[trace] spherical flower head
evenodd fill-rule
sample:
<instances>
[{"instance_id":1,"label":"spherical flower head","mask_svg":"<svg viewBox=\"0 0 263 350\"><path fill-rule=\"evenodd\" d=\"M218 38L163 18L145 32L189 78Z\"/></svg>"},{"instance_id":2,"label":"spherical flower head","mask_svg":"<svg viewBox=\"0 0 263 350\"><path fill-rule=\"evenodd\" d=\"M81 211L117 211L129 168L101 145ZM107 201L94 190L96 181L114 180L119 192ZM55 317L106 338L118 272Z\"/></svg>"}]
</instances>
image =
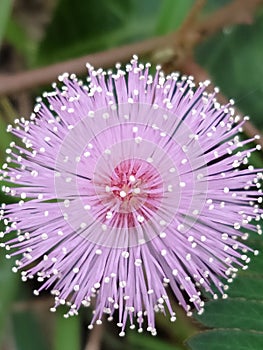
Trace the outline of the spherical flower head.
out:
<instances>
[{"instance_id":1,"label":"spherical flower head","mask_svg":"<svg viewBox=\"0 0 263 350\"><path fill-rule=\"evenodd\" d=\"M155 312L167 312L173 322L176 318L169 299L172 291L179 304L191 315L191 309L203 312L202 290L210 293L216 298L218 293L225 297L225 283L234 277L238 267L246 268L248 248L244 242L250 232L261 230L256 224L262 214L259 204L262 200L260 186L261 173L247 164L249 155L257 148L242 147L254 140L241 141L238 136L245 121L236 116L231 102L223 106L216 101L216 92L206 93L208 81L195 86L193 78L174 73L165 77L158 66L153 77L149 72L150 65L139 64L136 56L124 69L117 63L115 72L96 70L88 64L88 75L86 83L78 80L75 75L64 74L59 77L59 85L53 84L54 90L39 98L30 119L15 120L15 127L8 127L24 144L12 142L1 176L11 184L3 187L6 193L19 198L18 203L2 205L1 213L6 226L4 247L9 251L7 257L20 256L13 271L21 270L23 281L35 277L41 283L35 294L49 287L56 300L52 312L61 304L67 303L70 307L66 317L77 314L79 308L93 303L94 311L90 326L100 322L104 313L111 319L117 312L120 335L124 335L125 325L142 330L144 318L147 330L156 335Z\"/></svg>"}]
</instances>

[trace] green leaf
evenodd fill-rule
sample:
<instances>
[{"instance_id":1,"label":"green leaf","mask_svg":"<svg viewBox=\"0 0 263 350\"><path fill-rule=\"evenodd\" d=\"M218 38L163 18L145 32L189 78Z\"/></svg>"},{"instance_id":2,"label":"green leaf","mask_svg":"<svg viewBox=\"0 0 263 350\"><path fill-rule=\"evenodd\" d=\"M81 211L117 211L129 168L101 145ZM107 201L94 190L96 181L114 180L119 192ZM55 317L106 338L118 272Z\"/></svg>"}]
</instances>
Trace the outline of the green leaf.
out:
<instances>
[{"instance_id":1,"label":"green leaf","mask_svg":"<svg viewBox=\"0 0 263 350\"><path fill-rule=\"evenodd\" d=\"M24 27L19 24L14 18L10 17L7 24L6 28L5 39L6 41L14 46L18 52L22 54L26 61L28 65L31 65L33 61L36 54L37 47L37 43L30 38L29 37L26 32Z\"/></svg>"},{"instance_id":2,"label":"green leaf","mask_svg":"<svg viewBox=\"0 0 263 350\"><path fill-rule=\"evenodd\" d=\"M189 340L187 342L191 349L196 350L255 350L259 350L263 349L263 334L253 333L237 330L218 330L216 331L207 331L194 336Z\"/></svg>"},{"instance_id":3,"label":"green leaf","mask_svg":"<svg viewBox=\"0 0 263 350\"><path fill-rule=\"evenodd\" d=\"M252 274L250 266L249 267L248 274L246 275L241 274L234 282L230 287L229 293L229 296L234 297L243 297L247 299L254 300L259 300L263 301L263 276L259 276L257 277L250 274Z\"/></svg>"},{"instance_id":4,"label":"green leaf","mask_svg":"<svg viewBox=\"0 0 263 350\"><path fill-rule=\"evenodd\" d=\"M13 141L13 137L12 134L7 132L6 129L8 123L13 121L14 115L15 117L15 112L11 106L11 105L8 99L4 97L0 97L0 129L1 133L0 142L0 165L2 166L6 158L5 149L11 144L9 143Z\"/></svg>"},{"instance_id":5,"label":"green leaf","mask_svg":"<svg viewBox=\"0 0 263 350\"><path fill-rule=\"evenodd\" d=\"M263 93L263 86L262 82L263 70L263 48L262 44L263 30L263 13L258 13L258 17L253 25L243 25L226 28L219 34L213 37L198 48L197 53L197 57L199 61L210 73L216 83L225 94L230 97L235 99L237 106L246 114L250 115L251 118L257 125L262 127Z\"/></svg>"},{"instance_id":6,"label":"green leaf","mask_svg":"<svg viewBox=\"0 0 263 350\"><path fill-rule=\"evenodd\" d=\"M0 47L4 36L6 26L9 16L10 15L13 1L11 0L1 0L0 5Z\"/></svg>"},{"instance_id":7,"label":"green leaf","mask_svg":"<svg viewBox=\"0 0 263 350\"><path fill-rule=\"evenodd\" d=\"M18 312L13 315L13 325L15 337L16 349L23 350L46 350L50 349L50 339L46 339L44 335L44 331L41 326L38 322L38 318L32 312L28 311L27 312Z\"/></svg>"},{"instance_id":8,"label":"green leaf","mask_svg":"<svg viewBox=\"0 0 263 350\"><path fill-rule=\"evenodd\" d=\"M56 313L56 321L54 339L55 343L54 350L80 350L80 316L76 316L65 319L63 316L62 310L58 310Z\"/></svg>"},{"instance_id":9,"label":"green leaf","mask_svg":"<svg viewBox=\"0 0 263 350\"><path fill-rule=\"evenodd\" d=\"M136 0L115 0L111 1L103 0L98 1L94 0L78 0L78 6L72 6L72 1L68 0L60 0L54 13L53 18L49 25L45 36L39 47L36 64L45 64L86 54L92 52L102 50L136 40L141 40L148 37L154 33L159 10L161 4L159 0L148 0L144 1Z\"/></svg>"},{"instance_id":10,"label":"green leaf","mask_svg":"<svg viewBox=\"0 0 263 350\"><path fill-rule=\"evenodd\" d=\"M259 251L259 255L251 258L251 262L249 263L249 267L246 271L242 271L242 275L249 276L259 279L263 279L263 239L262 235L259 235L255 233L250 232L250 236L248 241L248 245L252 248ZM261 222L261 229L263 229L262 221L261 219L260 225ZM254 222L253 222L253 224L259 224ZM263 292L262 294L262 301L263 299Z\"/></svg>"},{"instance_id":11,"label":"green leaf","mask_svg":"<svg viewBox=\"0 0 263 350\"><path fill-rule=\"evenodd\" d=\"M4 335L5 335L7 319L8 319L11 306L16 294L18 283L18 279L16 275L11 271L11 267L14 265L12 261L4 258L3 250L0 259L0 287L1 285L0 292L0 349L1 345Z\"/></svg>"},{"instance_id":12,"label":"green leaf","mask_svg":"<svg viewBox=\"0 0 263 350\"><path fill-rule=\"evenodd\" d=\"M190 8L191 8L194 2L193 0L180 0L176 1L172 0L163 0L162 5L160 10L160 14L157 22L156 29L156 34L164 34L178 28L183 21Z\"/></svg>"},{"instance_id":13,"label":"green leaf","mask_svg":"<svg viewBox=\"0 0 263 350\"><path fill-rule=\"evenodd\" d=\"M203 324L209 327L224 328L237 328L245 330L263 331L263 318L261 317L263 313L263 302L240 299L228 298L230 299L224 300L213 301L206 303L205 312L201 315L196 315L196 319L200 321Z\"/></svg>"}]
</instances>

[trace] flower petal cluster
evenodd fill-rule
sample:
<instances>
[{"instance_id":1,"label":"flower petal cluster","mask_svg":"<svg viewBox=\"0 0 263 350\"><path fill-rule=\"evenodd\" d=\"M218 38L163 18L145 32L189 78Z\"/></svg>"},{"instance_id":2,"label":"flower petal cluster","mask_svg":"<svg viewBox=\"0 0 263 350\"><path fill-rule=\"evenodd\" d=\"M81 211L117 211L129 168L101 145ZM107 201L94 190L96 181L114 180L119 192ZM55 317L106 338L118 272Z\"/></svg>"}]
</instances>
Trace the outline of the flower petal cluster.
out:
<instances>
[{"instance_id":1,"label":"flower petal cluster","mask_svg":"<svg viewBox=\"0 0 263 350\"><path fill-rule=\"evenodd\" d=\"M262 200L260 185L262 173L247 165L249 156L257 148L248 148L253 139L242 141L238 135L245 121L236 116L231 101L226 105L220 105L216 99L217 90L211 93L206 92L209 81L196 86L192 77L173 74L165 76L158 66L154 75L150 74L150 64L142 65L135 56L123 69L118 63L115 71L96 70L88 64L88 79L84 83L74 75L63 74L50 92L37 99L37 103L29 120L21 119L7 129L21 140L11 143L2 172L2 178L10 184L2 187L7 194L19 198L17 203L2 205L1 212L6 228L2 245L9 251L7 257L19 256L13 271L21 271L23 281L36 278L39 287L34 292L37 296L41 290L50 288L56 302L52 310L65 303L70 307L66 317L76 315L80 306L93 306L94 310L90 326L101 321L104 313L111 319L117 314L120 335L124 335L126 324L141 331L145 321L145 329L156 335L155 312L167 312L173 322L176 318L170 302L172 293L189 316L193 307L202 313L204 305L202 290L209 292L216 298L218 294L226 297L227 284L235 277L238 267L246 268L250 250L244 242L250 232L261 232L257 222L262 218L259 204Z\"/></svg>"}]
</instances>

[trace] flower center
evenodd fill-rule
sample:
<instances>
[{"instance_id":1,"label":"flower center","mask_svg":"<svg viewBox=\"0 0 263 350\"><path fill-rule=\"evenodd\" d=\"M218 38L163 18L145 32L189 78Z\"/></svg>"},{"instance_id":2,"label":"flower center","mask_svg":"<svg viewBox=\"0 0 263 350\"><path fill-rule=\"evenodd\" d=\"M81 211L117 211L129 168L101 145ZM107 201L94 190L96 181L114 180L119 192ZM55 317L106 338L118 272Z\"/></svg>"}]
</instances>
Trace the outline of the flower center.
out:
<instances>
[{"instance_id":1,"label":"flower center","mask_svg":"<svg viewBox=\"0 0 263 350\"><path fill-rule=\"evenodd\" d=\"M156 168L146 161L139 159L129 159L121 162L115 167L110 177L110 181L105 187L104 195L102 193L102 200L107 210L106 215L105 222L107 225L120 227L134 227L150 219L159 208L163 195L163 183L160 175Z\"/></svg>"}]
</instances>

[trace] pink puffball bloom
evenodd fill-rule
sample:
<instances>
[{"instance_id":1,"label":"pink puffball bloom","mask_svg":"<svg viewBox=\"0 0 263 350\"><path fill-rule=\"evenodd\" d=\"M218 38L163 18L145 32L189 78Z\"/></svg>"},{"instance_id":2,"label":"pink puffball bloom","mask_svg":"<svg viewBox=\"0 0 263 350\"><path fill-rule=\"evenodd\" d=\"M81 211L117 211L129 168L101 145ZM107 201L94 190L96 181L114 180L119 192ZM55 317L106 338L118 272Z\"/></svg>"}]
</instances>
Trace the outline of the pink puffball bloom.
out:
<instances>
[{"instance_id":1,"label":"pink puffball bloom","mask_svg":"<svg viewBox=\"0 0 263 350\"><path fill-rule=\"evenodd\" d=\"M154 77L149 72L150 64L139 64L136 56L123 68L118 63L115 71L94 70L89 64L87 82L79 81L75 75L64 74L59 77L60 85L53 84L54 90L37 99L37 103L29 120L21 119L7 128L23 142L12 142L7 152L7 161L2 170L2 178L11 184L2 187L7 194L20 198L17 203L2 205L1 214L7 229L0 235L5 236L5 243L1 243L8 251L7 257L19 256L13 271L21 271L23 281L36 277L40 287L33 292L38 295L41 290L50 288L55 300L53 311L61 304L67 304L69 309L66 317L76 315L81 305L94 307L90 328L96 323L100 324L104 313L111 319L117 312L120 335L124 335L126 323L142 332L143 326L155 336L155 312L169 313L172 322L177 318L169 300L172 294L189 315L194 308L202 314L204 305L201 291L207 291L217 298L217 293L225 298L226 283L231 282L239 267L246 269L250 250L244 242L250 232L260 232L258 222L263 214L259 206L262 200L260 185L262 173L247 165L249 156L256 148L243 147L254 139L242 141L238 135L245 121L236 116L231 102L227 105L220 105L215 98L217 91L206 93L208 81L195 86L193 78L174 73L165 76L157 66Z\"/></svg>"}]
</instances>

